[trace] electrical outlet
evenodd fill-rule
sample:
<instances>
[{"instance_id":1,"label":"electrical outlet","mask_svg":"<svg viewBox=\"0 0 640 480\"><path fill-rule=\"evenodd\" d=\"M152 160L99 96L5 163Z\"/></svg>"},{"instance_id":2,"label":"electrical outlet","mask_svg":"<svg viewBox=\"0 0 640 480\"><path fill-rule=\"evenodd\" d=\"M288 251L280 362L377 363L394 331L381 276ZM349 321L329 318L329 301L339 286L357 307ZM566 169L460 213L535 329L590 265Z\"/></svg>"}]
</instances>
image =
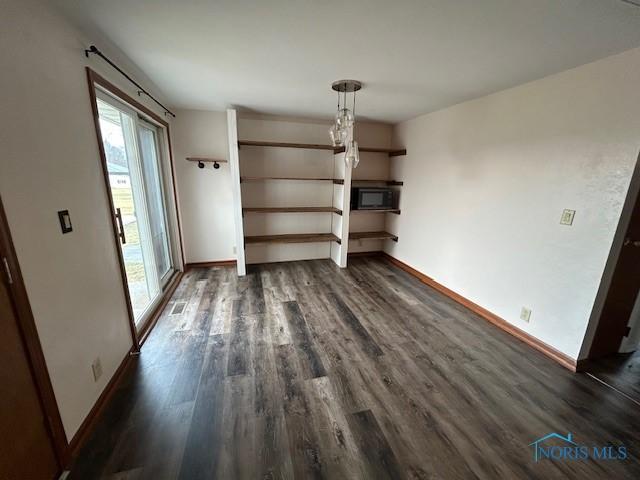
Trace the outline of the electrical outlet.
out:
<instances>
[{"instance_id":1,"label":"electrical outlet","mask_svg":"<svg viewBox=\"0 0 640 480\"><path fill-rule=\"evenodd\" d=\"M568 225L571 226L573 222L575 214L575 210L565 209L564 209L561 217L560 224L564 225Z\"/></svg>"},{"instance_id":2,"label":"electrical outlet","mask_svg":"<svg viewBox=\"0 0 640 480\"><path fill-rule=\"evenodd\" d=\"M524 307L521 308L520 319L528 323L530 321L531 313L531 309Z\"/></svg>"},{"instance_id":3,"label":"electrical outlet","mask_svg":"<svg viewBox=\"0 0 640 480\"><path fill-rule=\"evenodd\" d=\"M237 253L237 249L236 246L233 246L233 254L236 254Z\"/></svg>"},{"instance_id":4,"label":"electrical outlet","mask_svg":"<svg viewBox=\"0 0 640 480\"><path fill-rule=\"evenodd\" d=\"M102 374L103 373L101 361L99 357L97 357L93 362L91 366L93 371L94 381L98 381Z\"/></svg>"}]
</instances>

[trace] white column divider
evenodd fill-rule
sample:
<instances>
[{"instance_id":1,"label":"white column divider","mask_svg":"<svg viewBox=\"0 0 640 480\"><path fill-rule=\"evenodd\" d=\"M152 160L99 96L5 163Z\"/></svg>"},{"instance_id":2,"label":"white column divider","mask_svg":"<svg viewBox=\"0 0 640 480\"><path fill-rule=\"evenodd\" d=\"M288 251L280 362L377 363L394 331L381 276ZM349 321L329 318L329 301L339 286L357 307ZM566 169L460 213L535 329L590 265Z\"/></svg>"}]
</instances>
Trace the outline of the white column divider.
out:
<instances>
[{"instance_id":1,"label":"white column divider","mask_svg":"<svg viewBox=\"0 0 640 480\"><path fill-rule=\"evenodd\" d=\"M244 235L242 211L242 199L240 177L239 152L238 148L237 127L237 113L235 109L227 109L228 138L229 146L229 161L232 185L233 209L235 228L236 245L237 267L238 276L244 276L246 272L244 241Z\"/></svg>"},{"instance_id":2,"label":"white column divider","mask_svg":"<svg viewBox=\"0 0 640 480\"><path fill-rule=\"evenodd\" d=\"M342 215L338 218L334 217L332 224L332 232L342 240L340 245L332 243L331 248L331 259L340 267L344 269L347 265L348 241L349 230L351 178L352 174L351 169L346 167L344 163L344 159L345 153L334 154L334 178L343 178L343 185L334 185L333 206L342 210Z\"/></svg>"},{"instance_id":3,"label":"white column divider","mask_svg":"<svg viewBox=\"0 0 640 480\"><path fill-rule=\"evenodd\" d=\"M339 265L342 269L347 267L347 261L349 242L350 216L350 200L352 176L352 168L345 166L344 171L343 205L342 226L341 236L340 261ZM344 166L344 157L346 156L346 152L338 155L338 162L341 162Z\"/></svg>"}]
</instances>

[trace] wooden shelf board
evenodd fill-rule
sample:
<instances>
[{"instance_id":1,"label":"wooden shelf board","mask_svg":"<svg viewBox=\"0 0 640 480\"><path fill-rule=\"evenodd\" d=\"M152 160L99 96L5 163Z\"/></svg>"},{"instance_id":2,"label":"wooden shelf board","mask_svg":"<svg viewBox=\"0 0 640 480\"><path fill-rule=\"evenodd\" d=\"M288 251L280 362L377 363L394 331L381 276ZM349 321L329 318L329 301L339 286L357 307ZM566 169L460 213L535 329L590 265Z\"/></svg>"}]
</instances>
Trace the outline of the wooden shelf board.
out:
<instances>
[{"instance_id":1,"label":"wooden shelf board","mask_svg":"<svg viewBox=\"0 0 640 480\"><path fill-rule=\"evenodd\" d=\"M359 152L378 153L386 153L389 157L400 156L406 155L406 149L391 149L381 148L365 147L359 146L358 148ZM334 153L341 153L345 151L345 147L339 147L334 150Z\"/></svg>"},{"instance_id":2,"label":"wooden shelf board","mask_svg":"<svg viewBox=\"0 0 640 480\"><path fill-rule=\"evenodd\" d=\"M391 157L398 156L405 156L407 153L406 149L397 149L399 150L394 150L389 152L389 156Z\"/></svg>"},{"instance_id":3,"label":"wooden shelf board","mask_svg":"<svg viewBox=\"0 0 640 480\"><path fill-rule=\"evenodd\" d=\"M256 141L244 140L238 140L238 147L247 146L276 147L287 148L312 149L333 151L334 154L345 152L345 147L333 147L332 145L279 142ZM364 147L359 147L359 152L385 153L389 155L390 157L406 155L406 149L400 149Z\"/></svg>"},{"instance_id":4,"label":"wooden shelf board","mask_svg":"<svg viewBox=\"0 0 640 480\"><path fill-rule=\"evenodd\" d=\"M340 239L335 235L331 233L310 233L306 234L288 234L272 235L250 236L245 236L244 238L245 244L272 243L308 243L334 241L340 244Z\"/></svg>"},{"instance_id":5,"label":"wooden shelf board","mask_svg":"<svg viewBox=\"0 0 640 480\"><path fill-rule=\"evenodd\" d=\"M242 209L244 213L324 213L322 212L335 213L342 216L342 210L334 207L246 207Z\"/></svg>"},{"instance_id":6,"label":"wooden shelf board","mask_svg":"<svg viewBox=\"0 0 640 480\"><path fill-rule=\"evenodd\" d=\"M241 140L237 142L239 147L246 146L252 146L275 147L293 148L306 149L314 149L335 151L334 147L330 145L314 144L293 143L279 142L253 141L245 140Z\"/></svg>"},{"instance_id":7,"label":"wooden shelf board","mask_svg":"<svg viewBox=\"0 0 640 480\"><path fill-rule=\"evenodd\" d=\"M360 210L354 209L356 210L350 210L350 213L354 213L358 214L363 213L391 213L400 215L401 211L400 209L364 209Z\"/></svg>"},{"instance_id":8,"label":"wooden shelf board","mask_svg":"<svg viewBox=\"0 0 640 480\"><path fill-rule=\"evenodd\" d=\"M257 182L273 180L278 180L301 181L329 181L335 184L344 184L344 179L324 178L314 178L292 177L243 177L239 178L241 183L252 182Z\"/></svg>"},{"instance_id":9,"label":"wooden shelf board","mask_svg":"<svg viewBox=\"0 0 640 480\"><path fill-rule=\"evenodd\" d=\"M383 231L376 231L372 232L349 232L349 239L352 240L375 239L389 239L397 242L398 238L397 236L387 232Z\"/></svg>"},{"instance_id":10,"label":"wooden shelf board","mask_svg":"<svg viewBox=\"0 0 640 480\"><path fill-rule=\"evenodd\" d=\"M384 184L388 186L401 186L403 185L403 181L390 180L386 180L364 179L353 179L352 177L352 183L370 183L368 184L377 183Z\"/></svg>"}]
</instances>

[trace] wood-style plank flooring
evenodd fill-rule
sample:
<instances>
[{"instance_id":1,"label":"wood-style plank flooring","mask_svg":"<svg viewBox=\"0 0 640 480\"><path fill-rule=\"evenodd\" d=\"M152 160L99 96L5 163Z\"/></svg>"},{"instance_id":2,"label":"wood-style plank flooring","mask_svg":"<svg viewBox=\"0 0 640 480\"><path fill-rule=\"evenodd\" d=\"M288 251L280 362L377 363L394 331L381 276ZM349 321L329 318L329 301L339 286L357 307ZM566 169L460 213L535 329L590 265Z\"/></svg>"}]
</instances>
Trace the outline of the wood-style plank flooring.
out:
<instances>
[{"instance_id":1,"label":"wood-style plank flooring","mask_svg":"<svg viewBox=\"0 0 640 480\"><path fill-rule=\"evenodd\" d=\"M587 369L588 372L607 384L627 395L640 405L640 350L633 353L615 355L590 362Z\"/></svg>"},{"instance_id":2,"label":"wood-style plank flooring","mask_svg":"<svg viewBox=\"0 0 640 480\"><path fill-rule=\"evenodd\" d=\"M339 270L329 259L251 266L246 277L238 278L233 267L189 270L135 362L130 366L100 421L73 466L69 479L389 479L480 478L485 479L640 478L640 415L636 404L585 374L572 373L380 258L351 258L349 269ZM574 441L588 446L627 446L628 460L534 461L531 442L551 432L572 433Z\"/></svg>"}]
</instances>

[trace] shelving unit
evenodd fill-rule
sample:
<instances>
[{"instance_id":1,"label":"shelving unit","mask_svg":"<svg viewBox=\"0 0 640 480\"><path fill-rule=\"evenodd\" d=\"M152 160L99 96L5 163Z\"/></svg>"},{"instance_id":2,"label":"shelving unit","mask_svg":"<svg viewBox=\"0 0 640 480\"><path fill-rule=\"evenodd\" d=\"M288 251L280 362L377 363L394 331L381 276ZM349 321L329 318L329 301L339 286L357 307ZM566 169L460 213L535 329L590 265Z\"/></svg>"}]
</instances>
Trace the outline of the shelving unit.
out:
<instances>
[{"instance_id":1,"label":"shelving unit","mask_svg":"<svg viewBox=\"0 0 640 480\"><path fill-rule=\"evenodd\" d=\"M399 204L394 204L392 208L387 209L355 210L350 210L349 247L349 254L385 250L389 241L398 242L398 236L394 232L397 228L397 218L402 214ZM404 185L403 181L392 176L392 168L393 162L400 161L393 158L400 154L406 154L406 150L394 150L393 153L372 151L368 152L361 149L360 164L353 172L351 186L362 187L390 187L398 192L398 199L401 199L400 190ZM388 153L388 155L381 155L381 153Z\"/></svg>"},{"instance_id":2,"label":"shelving unit","mask_svg":"<svg viewBox=\"0 0 640 480\"><path fill-rule=\"evenodd\" d=\"M406 155L405 149L360 146L361 160L358 171L365 179L352 179L353 170L344 166L344 149L321 143L302 143L237 139L261 137L283 138L285 131L289 138L302 137L312 140L325 138L327 128L323 125L275 119L237 119L235 110L228 110L229 144L232 179L236 184L234 188L236 235L238 245L238 273L243 276L246 263L256 263L329 257L342 268L346 266L348 249L362 250L373 249L380 250L379 242L399 239L386 228L386 213L397 215L401 213L399 208L355 211L350 215L350 194L352 185L374 185L400 187L404 182L389 178L389 163L393 157ZM379 144L388 134L371 126L369 139ZM366 164L384 163L386 168L370 170Z\"/></svg>"}]
</instances>

